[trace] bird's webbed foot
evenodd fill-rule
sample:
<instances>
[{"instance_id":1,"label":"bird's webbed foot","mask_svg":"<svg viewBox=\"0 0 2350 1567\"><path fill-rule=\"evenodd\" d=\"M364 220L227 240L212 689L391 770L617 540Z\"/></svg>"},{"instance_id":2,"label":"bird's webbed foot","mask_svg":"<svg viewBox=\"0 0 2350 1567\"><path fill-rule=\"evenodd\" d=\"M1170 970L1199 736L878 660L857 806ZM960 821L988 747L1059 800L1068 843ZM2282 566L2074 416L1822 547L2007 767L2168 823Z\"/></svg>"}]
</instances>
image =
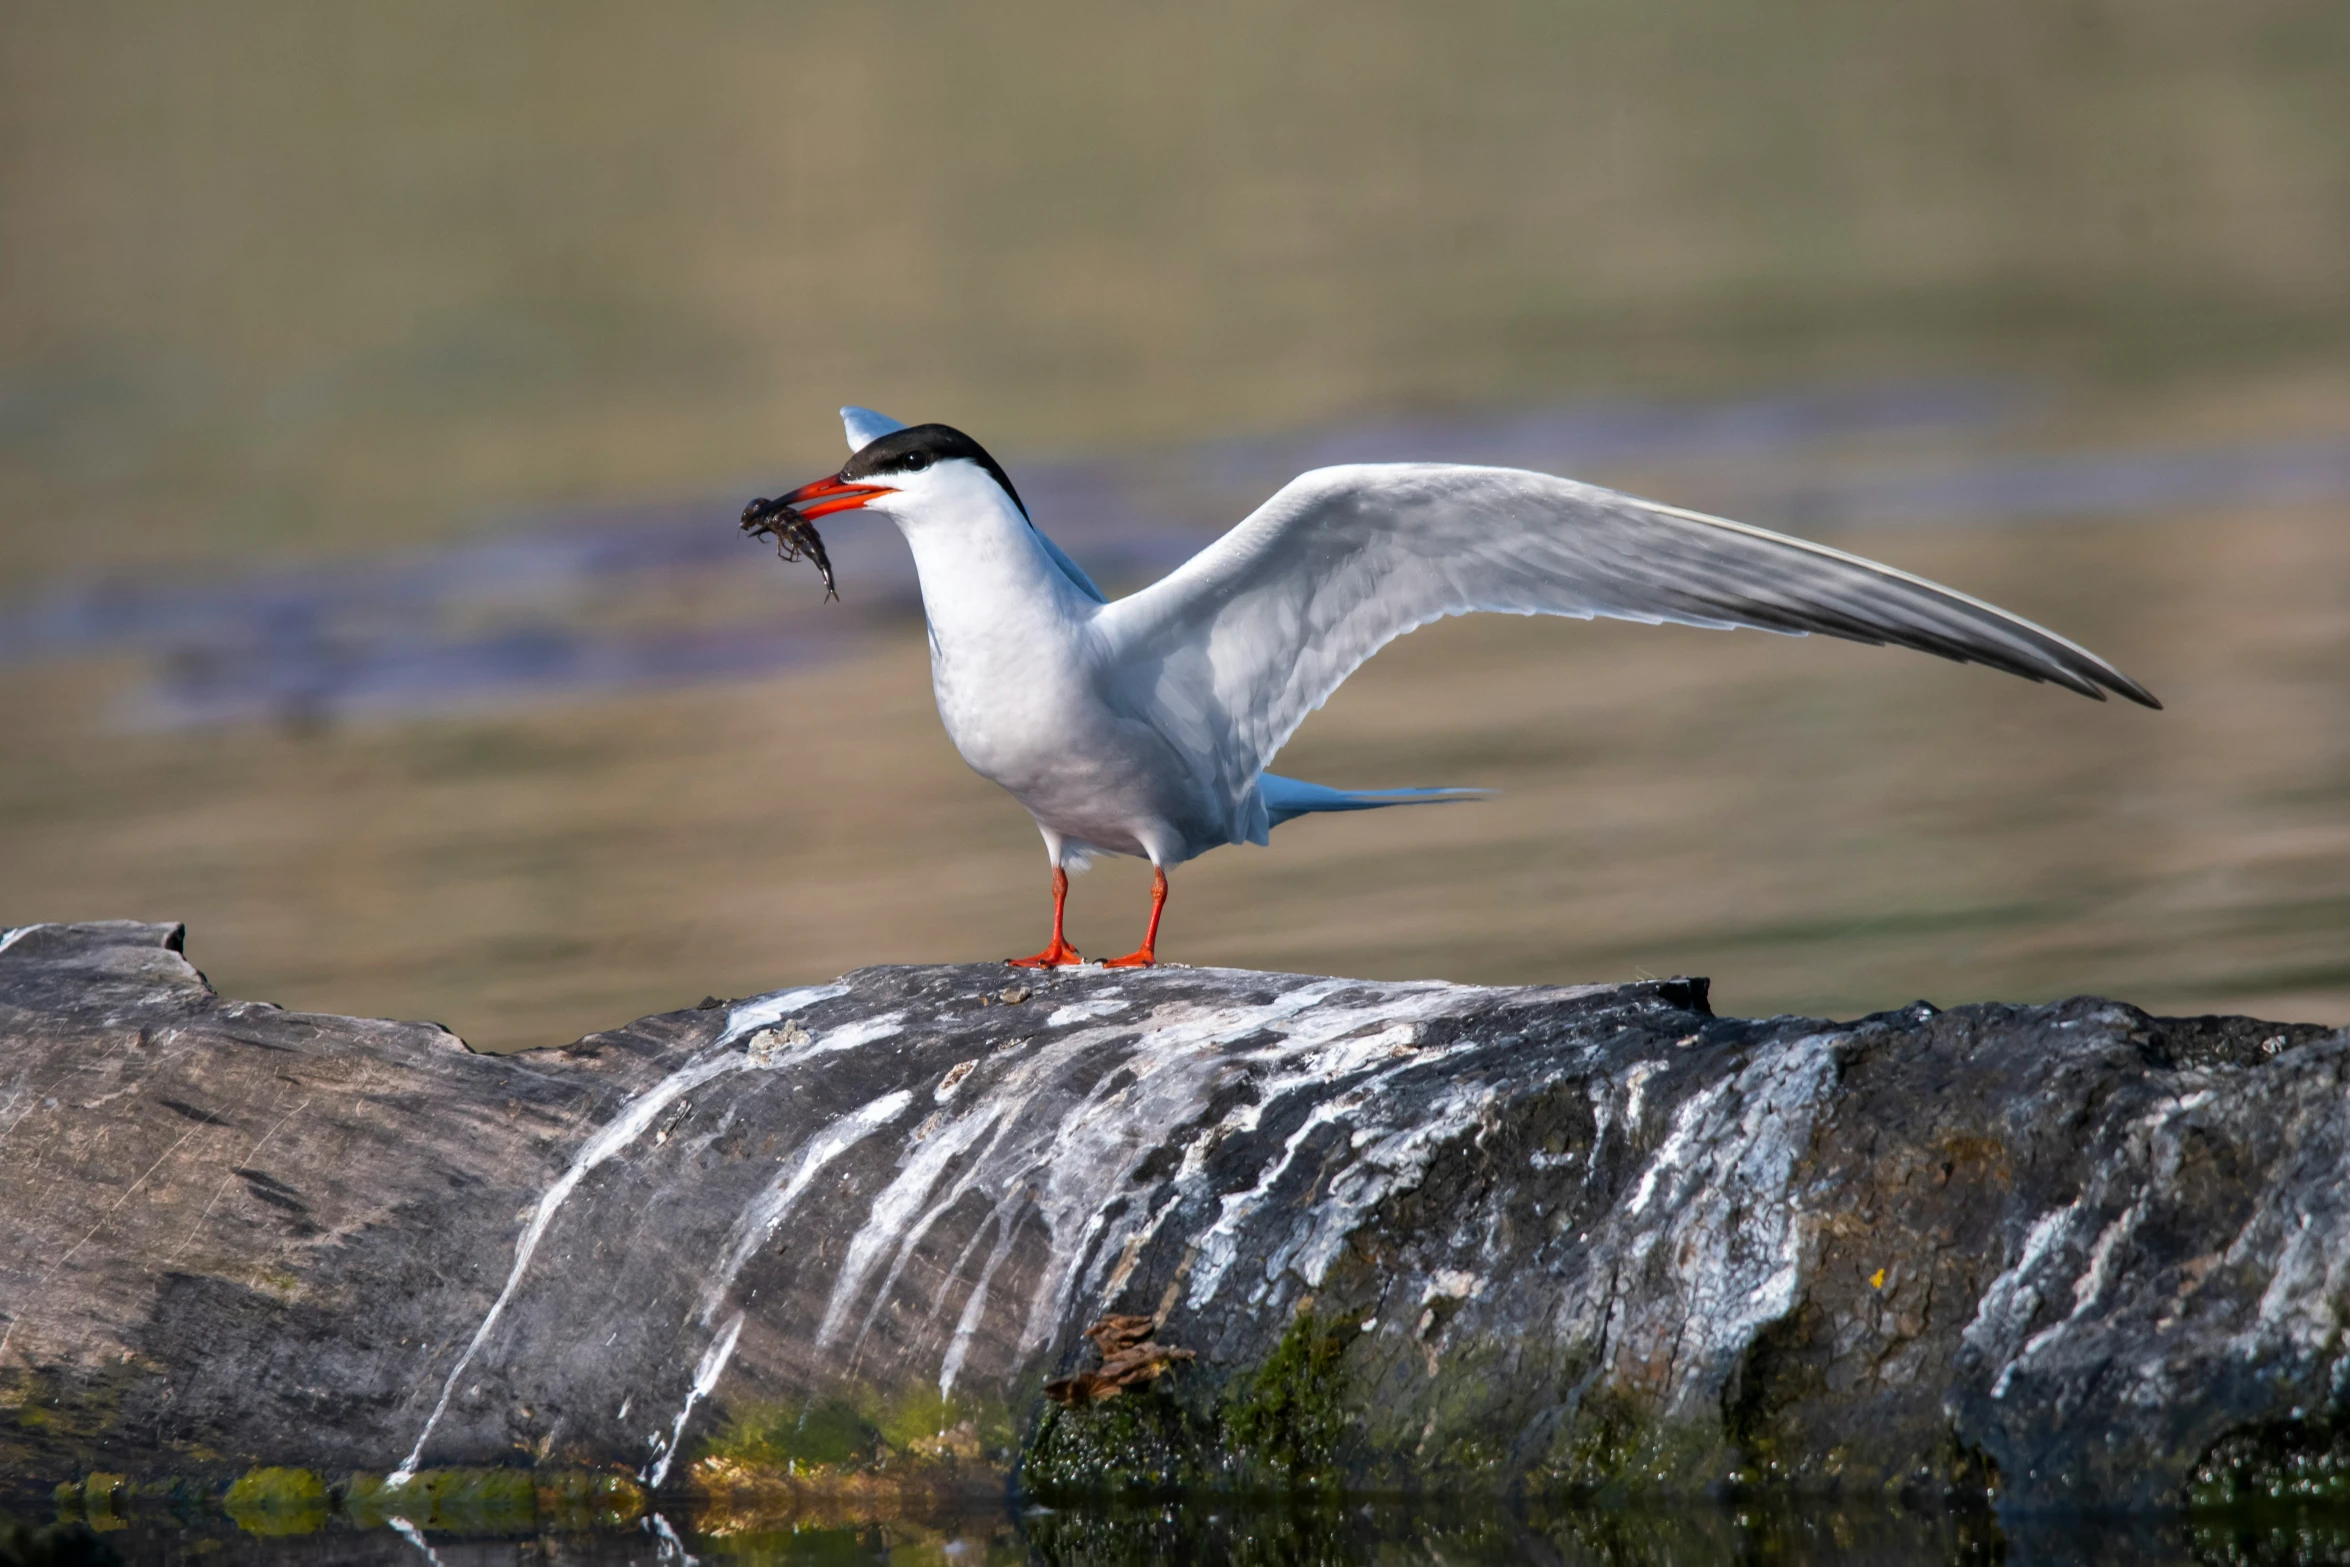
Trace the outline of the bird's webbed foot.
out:
<instances>
[{"instance_id":1,"label":"bird's webbed foot","mask_svg":"<svg viewBox=\"0 0 2350 1567\"><path fill-rule=\"evenodd\" d=\"M1024 968L1044 968L1064 966L1081 966L1085 961L1079 951L1057 936L1050 946L1039 953L1025 958L1011 958L1004 961L1009 966Z\"/></svg>"}]
</instances>

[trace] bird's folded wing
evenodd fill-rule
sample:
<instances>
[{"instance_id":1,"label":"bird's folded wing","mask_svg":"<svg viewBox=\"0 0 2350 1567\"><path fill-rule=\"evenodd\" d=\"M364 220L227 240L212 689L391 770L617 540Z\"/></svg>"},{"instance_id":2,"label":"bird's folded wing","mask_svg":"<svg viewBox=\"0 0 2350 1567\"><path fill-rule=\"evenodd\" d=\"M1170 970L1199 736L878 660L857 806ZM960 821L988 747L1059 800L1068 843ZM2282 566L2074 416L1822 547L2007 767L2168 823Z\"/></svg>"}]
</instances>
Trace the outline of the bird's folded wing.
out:
<instances>
[{"instance_id":1,"label":"bird's folded wing","mask_svg":"<svg viewBox=\"0 0 2350 1567\"><path fill-rule=\"evenodd\" d=\"M1124 695L1211 768L1227 791L1242 792L1307 715L1384 643L1434 619L1476 610L1819 633L1870 643L1900 645L2061 685L2101 701L2109 690L2149 706L2160 706L2143 688L2085 649L1993 606L1903 572L1815 544L1564 479L1520 470L1425 464L1332 466L1299 476L1224 537L1158 583L1108 607L1098 622Z\"/></svg>"}]
</instances>

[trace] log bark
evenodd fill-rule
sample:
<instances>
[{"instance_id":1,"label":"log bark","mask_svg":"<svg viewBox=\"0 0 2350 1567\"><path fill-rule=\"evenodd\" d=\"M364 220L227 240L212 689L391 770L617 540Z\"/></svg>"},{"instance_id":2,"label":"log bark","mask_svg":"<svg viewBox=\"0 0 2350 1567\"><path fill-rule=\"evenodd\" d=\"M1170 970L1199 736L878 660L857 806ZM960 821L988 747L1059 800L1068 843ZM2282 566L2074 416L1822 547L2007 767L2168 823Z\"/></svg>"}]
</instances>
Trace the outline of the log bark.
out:
<instances>
[{"instance_id":1,"label":"log bark","mask_svg":"<svg viewBox=\"0 0 2350 1567\"><path fill-rule=\"evenodd\" d=\"M1060 1491L1259 1484L1615 1494L1749 1487L1995 1493L2004 1508L2177 1505L2340 1462L2350 1259L2350 1034L2236 1018L2162 1019L2109 1000L1899 1010L1850 1023L1712 1016L1703 980L1491 989L1184 968L1017 975L995 966L873 968L821 985L647 1018L555 1050L479 1056L438 1026L303 1014L217 996L182 954L179 927L122 922L24 927L0 938L0 1463L17 1477L229 1477L275 1465L358 1486L455 1466L626 1472L648 1487L897 1482ZM1083 1331L1119 1314L1119 1343L1177 1350L1112 1394L1049 1405L1043 1386L1101 1366Z\"/></svg>"}]
</instances>

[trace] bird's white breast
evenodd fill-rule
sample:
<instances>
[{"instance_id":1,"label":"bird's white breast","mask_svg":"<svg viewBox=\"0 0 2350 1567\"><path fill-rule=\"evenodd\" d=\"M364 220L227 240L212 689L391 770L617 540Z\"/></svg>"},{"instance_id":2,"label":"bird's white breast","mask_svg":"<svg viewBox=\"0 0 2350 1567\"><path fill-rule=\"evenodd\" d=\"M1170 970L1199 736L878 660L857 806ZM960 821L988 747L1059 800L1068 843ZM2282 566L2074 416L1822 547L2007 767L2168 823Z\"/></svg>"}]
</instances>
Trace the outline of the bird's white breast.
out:
<instances>
[{"instance_id":1,"label":"bird's white breast","mask_svg":"<svg viewBox=\"0 0 2350 1567\"><path fill-rule=\"evenodd\" d=\"M1186 812L1167 796L1187 780L1151 727L1113 710L1103 697L1101 644L1094 623L1100 606L1077 590L1052 562L1031 525L992 483L967 485L968 494L925 492L918 505L891 506L914 552L930 634L934 691L943 727L972 769L1013 793L1047 828L1115 852L1137 853L1183 836L1168 819Z\"/></svg>"}]
</instances>

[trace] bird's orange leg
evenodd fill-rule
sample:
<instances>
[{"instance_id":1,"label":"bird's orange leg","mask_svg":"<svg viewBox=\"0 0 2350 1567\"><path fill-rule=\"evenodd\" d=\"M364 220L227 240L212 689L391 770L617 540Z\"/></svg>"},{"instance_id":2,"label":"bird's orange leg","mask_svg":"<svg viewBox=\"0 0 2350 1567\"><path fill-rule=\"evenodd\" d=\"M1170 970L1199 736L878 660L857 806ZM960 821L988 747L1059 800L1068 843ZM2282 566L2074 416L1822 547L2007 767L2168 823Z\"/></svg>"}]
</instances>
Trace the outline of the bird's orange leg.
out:
<instances>
[{"instance_id":1,"label":"bird's orange leg","mask_svg":"<svg viewBox=\"0 0 2350 1567\"><path fill-rule=\"evenodd\" d=\"M1081 965L1085 960L1064 938L1064 918L1068 884L1067 872L1056 864L1052 874L1053 912L1051 940L1046 949L1031 957L1007 959L1009 966L1028 968ZM1153 928L1155 932L1156 920L1154 911Z\"/></svg>"},{"instance_id":2,"label":"bird's orange leg","mask_svg":"<svg viewBox=\"0 0 2350 1567\"><path fill-rule=\"evenodd\" d=\"M1151 912L1144 942L1139 950L1127 956L1106 961L1105 967L1131 967L1152 966L1155 962L1155 942L1168 889L1167 879L1163 869L1155 865Z\"/></svg>"}]
</instances>

